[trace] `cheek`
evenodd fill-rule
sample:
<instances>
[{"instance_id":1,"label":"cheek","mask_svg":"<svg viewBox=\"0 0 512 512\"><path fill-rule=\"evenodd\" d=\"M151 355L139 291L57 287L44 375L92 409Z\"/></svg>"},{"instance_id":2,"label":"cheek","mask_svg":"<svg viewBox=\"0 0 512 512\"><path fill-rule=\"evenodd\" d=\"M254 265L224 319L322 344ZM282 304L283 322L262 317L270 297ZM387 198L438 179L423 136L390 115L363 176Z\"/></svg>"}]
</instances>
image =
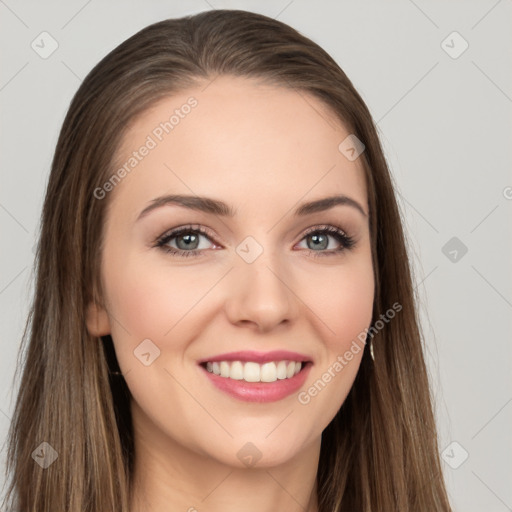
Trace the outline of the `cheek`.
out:
<instances>
[{"instance_id":1,"label":"cheek","mask_svg":"<svg viewBox=\"0 0 512 512\"><path fill-rule=\"evenodd\" d=\"M336 414L348 395L358 371L364 351L364 342L366 338L366 330L370 325L373 311L374 289L374 276L370 259L363 259L350 265L342 266L335 272L331 272L328 279L316 280L317 286L308 285L308 295L313 311L309 316L312 323L314 317L317 336L320 332L324 348L319 354L319 364L314 365L306 385L297 396L299 407L302 412L315 418L315 425L327 426Z\"/></svg>"},{"instance_id":2,"label":"cheek","mask_svg":"<svg viewBox=\"0 0 512 512\"><path fill-rule=\"evenodd\" d=\"M121 337L125 337L128 331L133 341L151 338L158 340L162 339L187 313L207 290L209 281L201 278L195 271L184 269L166 267L161 264L156 265L151 261L146 261L141 257L134 257L129 260L124 260L122 266L112 267L109 274L109 294L113 308L113 313L125 329L118 326L112 325L112 329L117 331Z\"/></svg>"},{"instance_id":3,"label":"cheek","mask_svg":"<svg viewBox=\"0 0 512 512\"><path fill-rule=\"evenodd\" d=\"M319 273L304 286L304 301L312 311L318 319L317 326L324 334L323 338L329 351L343 351L370 325L373 311L374 293L374 278L371 258L356 258L344 265L340 265L336 270L326 269Z\"/></svg>"},{"instance_id":4,"label":"cheek","mask_svg":"<svg viewBox=\"0 0 512 512\"><path fill-rule=\"evenodd\" d=\"M332 293L332 303L326 303L325 308L332 330L336 333L334 337L334 342L338 349L342 349L360 334L363 330L369 326L372 317L374 296L373 289L374 285L372 280L368 279L367 275L358 276L356 273L345 276L347 277L338 281L334 280L333 285L337 288Z\"/></svg>"},{"instance_id":5,"label":"cheek","mask_svg":"<svg viewBox=\"0 0 512 512\"><path fill-rule=\"evenodd\" d=\"M122 265L105 265L105 274L108 278L107 294L111 305L111 331L117 359L134 399L148 411L157 411L162 408L162 403L169 402L169 395L173 395L175 404L182 400L185 408L189 398L164 369L176 375L180 382L186 380L179 375L183 368L182 362L189 344L198 334L195 320L202 305L200 300L211 286L211 270L208 276L189 269L166 266L160 261L156 263L137 255L127 256L121 260L117 254L110 262L122 261Z\"/></svg>"}]
</instances>

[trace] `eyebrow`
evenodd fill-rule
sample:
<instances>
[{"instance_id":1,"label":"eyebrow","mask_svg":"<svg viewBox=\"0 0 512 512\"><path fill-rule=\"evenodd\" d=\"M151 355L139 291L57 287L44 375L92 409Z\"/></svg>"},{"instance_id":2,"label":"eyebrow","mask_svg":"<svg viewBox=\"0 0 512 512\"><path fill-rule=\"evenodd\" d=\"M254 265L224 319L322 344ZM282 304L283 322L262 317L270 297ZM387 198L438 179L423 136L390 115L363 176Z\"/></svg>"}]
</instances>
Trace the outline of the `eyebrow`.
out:
<instances>
[{"instance_id":1,"label":"eyebrow","mask_svg":"<svg viewBox=\"0 0 512 512\"><path fill-rule=\"evenodd\" d=\"M149 205L142 210L136 221L138 221L149 214L152 211L158 208L169 205L176 205L193 210L224 217L235 217L236 211L231 206L220 200L206 197L183 195L165 195L152 200ZM356 200L344 195L336 195L305 203L301 205L294 211L293 216L300 217L328 210L339 205L344 205L352 207L358 211L366 218L367 214L361 205Z\"/></svg>"}]
</instances>

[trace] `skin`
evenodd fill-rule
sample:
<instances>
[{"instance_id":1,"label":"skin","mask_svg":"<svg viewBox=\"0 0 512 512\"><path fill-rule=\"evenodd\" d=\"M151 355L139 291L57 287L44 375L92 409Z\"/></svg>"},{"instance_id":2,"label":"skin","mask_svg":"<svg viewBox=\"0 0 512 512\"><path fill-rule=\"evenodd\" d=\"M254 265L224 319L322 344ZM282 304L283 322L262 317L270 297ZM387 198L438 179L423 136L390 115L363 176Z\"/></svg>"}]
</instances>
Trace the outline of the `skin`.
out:
<instances>
[{"instance_id":1,"label":"skin","mask_svg":"<svg viewBox=\"0 0 512 512\"><path fill-rule=\"evenodd\" d=\"M368 218L347 204L297 219L291 213L301 203L341 193L359 202L368 215L367 190L361 160L349 161L337 148L349 134L320 101L309 95L243 78L223 76L165 99L139 117L127 133L118 156L123 163L170 114L194 95L199 104L103 199L109 201L101 268L105 307L90 304L87 323L90 333L96 336L111 334L120 367L132 395L132 413L135 436L135 482L131 512L180 510L265 512L317 510L316 483L321 435L346 398L359 368L362 350L306 405L299 403L296 393L276 402L259 403L240 401L214 388L197 363L199 359L230 351L288 349L306 354L315 362L302 390L308 390L371 322L374 292ZM225 218L172 205L157 208L137 222L138 214L157 196L169 193L206 196L225 201L237 210L234 218ZM215 237L199 236L202 257L173 256L154 246L155 240L173 228L194 223L211 229ZM352 249L334 253L341 243L329 234L329 245L317 248L304 231L325 224L340 228L357 241ZM263 247L263 253L249 265L235 249L249 235ZM160 349L160 355L147 367L134 356L134 349L147 338ZM261 458L252 468L245 465L236 454L249 440L261 453ZM184 248L183 235L167 243L175 248ZM333 254L314 258L314 251Z\"/></svg>"}]
</instances>

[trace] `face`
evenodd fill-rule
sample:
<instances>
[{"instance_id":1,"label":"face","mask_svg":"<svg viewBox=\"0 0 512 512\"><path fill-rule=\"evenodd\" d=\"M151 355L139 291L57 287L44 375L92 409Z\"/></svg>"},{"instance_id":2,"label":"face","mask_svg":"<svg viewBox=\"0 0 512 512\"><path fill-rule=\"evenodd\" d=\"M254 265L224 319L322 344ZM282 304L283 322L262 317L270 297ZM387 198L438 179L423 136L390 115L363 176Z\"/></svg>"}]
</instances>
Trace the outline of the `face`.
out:
<instances>
[{"instance_id":1,"label":"face","mask_svg":"<svg viewBox=\"0 0 512 512\"><path fill-rule=\"evenodd\" d=\"M258 466L273 466L291 460L309 446L318 445L321 434L345 400L360 365L363 343L353 343L371 322L374 293L366 183L360 159L351 161L337 148L349 134L320 101L309 95L243 78L222 77L164 100L148 111L130 127L117 156L121 166L127 163L115 185L107 185L96 196L110 203L105 225L101 269L105 308L91 304L88 313L88 329L95 336L111 334L120 367L132 395L132 413L136 436L143 436L146 444L158 443L159 453L191 453L237 467L247 465L244 454L259 456ZM155 199L173 195L208 198L225 204L232 217L208 201L204 210ZM334 196L345 196L353 200L327 208L298 212L303 204ZM295 372L295 366L302 368L293 378L281 378Z\"/></svg>"}]
</instances>

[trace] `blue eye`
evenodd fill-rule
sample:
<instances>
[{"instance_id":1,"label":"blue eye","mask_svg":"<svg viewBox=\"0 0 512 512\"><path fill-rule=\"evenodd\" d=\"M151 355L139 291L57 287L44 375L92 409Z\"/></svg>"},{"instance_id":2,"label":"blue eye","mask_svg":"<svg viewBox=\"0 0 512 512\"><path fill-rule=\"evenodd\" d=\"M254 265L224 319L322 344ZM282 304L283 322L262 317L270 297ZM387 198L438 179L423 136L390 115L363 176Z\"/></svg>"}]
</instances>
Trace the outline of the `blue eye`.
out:
<instances>
[{"instance_id":1,"label":"blue eye","mask_svg":"<svg viewBox=\"0 0 512 512\"><path fill-rule=\"evenodd\" d=\"M209 233L201 227L185 226L165 234L157 240L156 246L168 253L174 256L182 256L184 257L197 256L203 251L196 248L196 243L199 238L198 234L210 239ZM180 238L185 241L185 247L193 247L190 251L172 247L168 245L171 240Z\"/></svg>"},{"instance_id":2,"label":"blue eye","mask_svg":"<svg viewBox=\"0 0 512 512\"><path fill-rule=\"evenodd\" d=\"M329 243L328 237L331 237L335 239L340 243L340 247L329 251L319 251L308 249L311 255L315 257L322 256L330 256L338 254L346 250L352 249L355 244L355 240L340 229L336 227L327 225L311 228L305 232L303 239L310 237L316 246L322 248L324 244L323 241L327 241L327 247Z\"/></svg>"},{"instance_id":3,"label":"blue eye","mask_svg":"<svg viewBox=\"0 0 512 512\"><path fill-rule=\"evenodd\" d=\"M188 225L176 229L160 237L154 245L172 256L183 257L195 257L204 255L204 250L197 248L199 243L200 235L210 240L212 236L208 231L199 226ZM319 251L315 250L307 249L310 254L315 257L322 256L332 256L351 249L355 244L355 240L340 229L333 226L325 225L308 229L301 240L310 238L317 247L325 249L325 242L329 243L329 237L333 238L340 244L340 248ZM190 249L185 249L177 247L171 247L168 243L175 239L183 241L182 246Z\"/></svg>"}]
</instances>

